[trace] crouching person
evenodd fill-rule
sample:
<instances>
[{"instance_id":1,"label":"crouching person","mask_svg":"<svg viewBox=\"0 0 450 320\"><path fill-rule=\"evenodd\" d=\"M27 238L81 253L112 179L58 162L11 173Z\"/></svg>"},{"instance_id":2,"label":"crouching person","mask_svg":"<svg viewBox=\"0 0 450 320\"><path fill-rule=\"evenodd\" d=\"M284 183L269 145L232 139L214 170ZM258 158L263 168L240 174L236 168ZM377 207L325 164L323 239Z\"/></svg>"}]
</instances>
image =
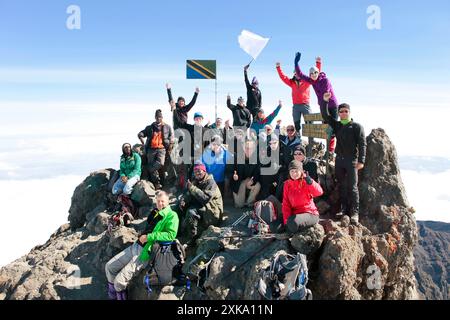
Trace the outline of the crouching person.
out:
<instances>
[{"instance_id":1,"label":"crouching person","mask_svg":"<svg viewBox=\"0 0 450 320\"><path fill-rule=\"evenodd\" d=\"M289 232L293 233L312 226L319 222L319 213L315 205L313 198L323 195L323 190L319 184L309 177L309 175L303 171L302 162L295 160L289 164L289 172L290 178L285 182L284 186L282 208L283 218L283 222Z\"/></svg>"},{"instance_id":2,"label":"crouching person","mask_svg":"<svg viewBox=\"0 0 450 320\"><path fill-rule=\"evenodd\" d=\"M125 143L122 147L122 151L123 153L120 160L120 176L113 186L112 192L114 195L122 193L126 195L131 195L133 187L140 179L141 171L141 158L139 154L132 151L131 144Z\"/></svg>"},{"instance_id":3,"label":"crouching person","mask_svg":"<svg viewBox=\"0 0 450 320\"><path fill-rule=\"evenodd\" d=\"M202 232L210 225L218 226L222 219L223 211L223 202L221 193L212 175L207 174L205 164L199 163L194 166L194 182L187 181L187 190L182 197L179 205L181 210L185 213L182 225L182 229L184 233L184 239L188 246L193 245Z\"/></svg>"},{"instance_id":4,"label":"crouching person","mask_svg":"<svg viewBox=\"0 0 450 320\"><path fill-rule=\"evenodd\" d=\"M127 300L127 287L132 278L140 271L146 267L150 259L149 252L155 242L164 241L174 241L177 236L179 221L178 214L169 207L169 196L163 191L157 191L156 196L156 200L157 210L152 211L147 221L147 226L145 230L139 237L137 241L108 261L105 267L106 276L108 281L108 294L111 300Z\"/></svg>"}]
</instances>

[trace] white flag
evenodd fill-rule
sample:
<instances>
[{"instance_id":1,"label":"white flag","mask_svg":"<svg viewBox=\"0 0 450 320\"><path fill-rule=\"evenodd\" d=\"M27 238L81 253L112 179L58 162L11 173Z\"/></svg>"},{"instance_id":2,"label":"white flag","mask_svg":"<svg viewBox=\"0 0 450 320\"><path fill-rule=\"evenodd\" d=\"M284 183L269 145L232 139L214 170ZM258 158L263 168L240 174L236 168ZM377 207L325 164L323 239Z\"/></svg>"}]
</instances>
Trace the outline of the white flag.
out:
<instances>
[{"instance_id":1,"label":"white flag","mask_svg":"<svg viewBox=\"0 0 450 320\"><path fill-rule=\"evenodd\" d=\"M265 47L270 39L268 38L264 38L258 35L244 29L238 37L238 41L239 43L241 48L247 53L255 59L258 57L261 52Z\"/></svg>"}]
</instances>

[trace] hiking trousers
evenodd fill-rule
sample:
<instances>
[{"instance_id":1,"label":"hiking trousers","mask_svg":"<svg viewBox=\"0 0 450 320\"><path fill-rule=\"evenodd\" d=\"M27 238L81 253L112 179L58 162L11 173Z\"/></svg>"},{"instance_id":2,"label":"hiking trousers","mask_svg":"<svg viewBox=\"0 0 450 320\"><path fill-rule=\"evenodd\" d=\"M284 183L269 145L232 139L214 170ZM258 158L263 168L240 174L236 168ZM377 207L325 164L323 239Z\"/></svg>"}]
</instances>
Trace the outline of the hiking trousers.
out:
<instances>
[{"instance_id":1,"label":"hiking trousers","mask_svg":"<svg viewBox=\"0 0 450 320\"><path fill-rule=\"evenodd\" d=\"M136 274L143 269L148 265L148 261L142 262L139 257L143 249L143 247L136 242L131 245L108 261L105 267L106 276L109 283L113 283L116 291L120 292L126 289L129 283Z\"/></svg>"},{"instance_id":2,"label":"hiking trousers","mask_svg":"<svg viewBox=\"0 0 450 320\"><path fill-rule=\"evenodd\" d=\"M236 209L237 208L242 208L246 205L249 206L253 206L254 203L259 193L261 188L261 184L258 182L249 188L247 188L247 184L250 180L250 178L246 178L248 179L243 180L240 185L239 187L238 194L233 192L233 196ZM246 195L248 189L250 191L248 197L246 197Z\"/></svg>"},{"instance_id":3,"label":"hiking trousers","mask_svg":"<svg viewBox=\"0 0 450 320\"><path fill-rule=\"evenodd\" d=\"M338 156L337 155L336 160L335 173L338 184L338 188L340 197L341 208L343 213L349 215L359 214L359 201L358 178L358 171L356 168L357 161L350 158L346 158Z\"/></svg>"},{"instance_id":4,"label":"hiking trousers","mask_svg":"<svg viewBox=\"0 0 450 320\"><path fill-rule=\"evenodd\" d=\"M112 190L112 192L114 195L122 193L128 195L132 193L134 185L140 180L140 176L134 176L136 177L129 178L126 183L122 183L121 176L114 184Z\"/></svg>"},{"instance_id":5,"label":"hiking trousers","mask_svg":"<svg viewBox=\"0 0 450 320\"><path fill-rule=\"evenodd\" d=\"M149 171L150 181L154 184L162 185L161 177L164 177L164 167L166 156L166 150L161 148L162 149L149 149L147 153L148 171Z\"/></svg>"},{"instance_id":6,"label":"hiking trousers","mask_svg":"<svg viewBox=\"0 0 450 320\"><path fill-rule=\"evenodd\" d=\"M292 113L296 131L297 131L300 137L301 137L301 120L302 116L306 115L311 113L311 109L309 105L307 104L294 104L293 107L293 113Z\"/></svg>"},{"instance_id":7,"label":"hiking trousers","mask_svg":"<svg viewBox=\"0 0 450 320\"><path fill-rule=\"evenodd\" d=\"M294 233L303 230L312 226L313 226L319 222L319 215L316 215L308 213L299 213L301 214L296 214L289 217L287 221L286 226L289 232Z\"/></svg>"}]
</instances>

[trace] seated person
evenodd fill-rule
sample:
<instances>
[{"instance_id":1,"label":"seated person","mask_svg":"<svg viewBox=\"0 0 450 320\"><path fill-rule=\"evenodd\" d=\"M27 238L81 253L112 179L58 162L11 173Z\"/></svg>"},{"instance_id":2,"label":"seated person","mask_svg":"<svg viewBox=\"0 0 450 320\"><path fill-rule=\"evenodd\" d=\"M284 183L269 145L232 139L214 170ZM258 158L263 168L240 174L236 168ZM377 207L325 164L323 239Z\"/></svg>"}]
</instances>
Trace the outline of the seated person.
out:
<instances>
[{"instance_id":1,"label":"seated person","mask_svg":"<svg viewBox=\"0 0 450 320\"><path fill-rule=\"evenodd\" d=\"M141 171L141 156L137 153L132 151L131 144L125 142L122 147L122 151L123 153L120 159L120 176L113 186L112 191L114 195L122 193L126 195L131 195L133 187L140 179Z\"/></svg>"},{"instance_id":2,"label":"seated person","mask_svg":"<svg viewBox=\"0 0 450 320\"><path fill-rule=\"evenodd\" d=\"M303 168L303 170L308 173L311 178L317 182L318 182L318 170L317 163L313 160L306 158L306 151L305 147L301 145L297 145L294 150L293 156L293 160L301 161ZM287 168L284 170L280 170L279 180L278 181L277 190L276 194L278 199L281 201L282 199L284 183L289 177L288 176Z\"/></svg>"},{"instance_id":3,"label":"seated person","mask_svg":"<svg viewBox=\"0 0 450 320\"><path fill-rule=\"evenodd\" d=\"M275 134L268 135L268 144L266 153L264 155L266 159L261 160L260 171L261 169L260 177L261 189L259 194L257 198L259 200L264 200L271 195L275 195L276 187L278 182L280 165L280 146L278 138Z\"/></svg>"},{"instance_id":4,"label":"seated person","mask_svg":"<svg viewBox=\"0 0 450 320\"><path fill-rule=\"evenodd\" d=\"M194 167L194 182L188 181L186 185L187 189L183 195L179 203L180 211L184 213L184 218L182 224L182 230L184 239L188 246L194 244L197 239L206 228L210 225L218 226L222 220L223 210L223 202L221 193L212 175L207 173L205 165L201 163L197 163Z\"/></svg>"},{"instance_id":5,"label":"seated person","mask_svg":"<svg viewBox=\"0 0 450 320\"><path fill-rule=\"evenodd\" d=\"M145 231L139 237L137 241L108 261L105 267L106 276L108 281L108 294L111 300L127 300L127 287L132 278L140 271L148 265L150 250L155 242L175 241L177 235L179 223L179 219L177 213L173 211L169 205L169 198L166 192L162 191L157 191L155 196L157 209L152 211L148 219L148 225Z\"/></svg>"},{"instance_id":6,"label":"seated person","mask_svg":"<svg viewBox=\"0 0 450 320\"><path fill-rule=\"evenodd\" d=\"M245 143L243 160L241 161L239 154L235 154L235 161L233 173L231 181L231 187L233 191L234 204L236 208L253 207L255 201L261 189L260 178L260 167L257 160L256 147L255 141L250 140ZM249 194L247 197L247 190L249 190Z\"/></svg>"},{"instance_id":7,"label":"seated person","mask_svg":"<svg viewBox=\"0 0 450 320\"><path fill-rule=\"evenodd\" d=\"M300 230L313 226L319 222L319 213L315 205L313 198L323 195L323 190L319 184L309 177L309 175L303 171L302 163L294 159L289 166L289 171L290 179L286 181L284 186L282 206L283 222L287 229L291 233L295 233Z\"/></svg>"}]
</instances>

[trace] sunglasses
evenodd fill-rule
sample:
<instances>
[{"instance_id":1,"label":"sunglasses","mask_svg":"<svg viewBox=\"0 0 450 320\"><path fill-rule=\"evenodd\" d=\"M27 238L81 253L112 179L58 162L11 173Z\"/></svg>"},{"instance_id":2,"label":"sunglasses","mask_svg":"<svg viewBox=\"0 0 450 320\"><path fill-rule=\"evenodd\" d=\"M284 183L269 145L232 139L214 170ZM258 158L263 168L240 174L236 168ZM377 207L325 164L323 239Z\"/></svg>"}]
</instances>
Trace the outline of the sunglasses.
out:
<instances>
[{"instance_id":1,"label":"sunglasses","mask_svg":"<svg viewBox=\"0 0 450 320\"><path fill-rule=\"evenodd\" d=\"M299 156L301 155L305 155L301 152L297 152L293 154Z\"/></svg>"},{"instance_id":2,"label":"sunglasses","mask_svg":"<svg viewBox=\"0 0 450 320\"><path fill-rule=\"evenodd\" d=\"M347 110L340 110L339 113L349 113L349 111Z\"/></svg>"},{"instance_id":3,"label":"sunglasses","mask_svg":"<svg viewBox=\"0 0 450 320\"><path fill-rule=\"evenodd\" d=\"M294 132L296 130L294 129L287 129L287 132Z\"/></svg>"}]
</instances>

